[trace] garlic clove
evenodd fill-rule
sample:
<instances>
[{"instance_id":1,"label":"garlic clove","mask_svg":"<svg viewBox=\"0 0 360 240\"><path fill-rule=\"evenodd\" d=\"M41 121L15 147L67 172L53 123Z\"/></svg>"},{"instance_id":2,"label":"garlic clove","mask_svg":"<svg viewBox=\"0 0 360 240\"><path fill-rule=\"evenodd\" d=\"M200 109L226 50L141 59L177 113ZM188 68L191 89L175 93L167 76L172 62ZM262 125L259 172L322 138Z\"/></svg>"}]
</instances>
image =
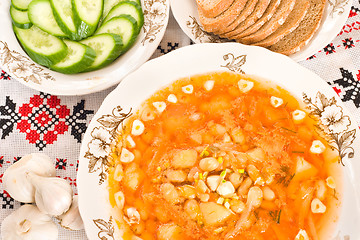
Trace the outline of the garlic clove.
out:
<instances>
[{"instance_id":1,"label":"garlic clove","mask_svg":"<svg viewBox=\"0 0 360 240\"><path fill-rule=\"evenodd\" d=\"M182 91L187 94L192 94L194 89L193 85L190 84L182 87Z\"/></svg>"},{"instance_id":2,"label":"garlic clove","mask_svg":"<svg viewBox=\"0 0 360 240\"><path fill-rule=\"evenodd\" d=\"M19 160L8 168L5 172L3 177L4 189L9 193L11 197L20 202L27 203L33 203L35 200L34 196L35 194L35 189L31 182L27 179L27 173L32 172L38 175L48 177L55 176L55 168L51 160L47 155L43 154L35 153L31 153L33 154L26 155Z\"/></svg>"},{"instance_id":3,"label":"garlic clove","mask_svg":"<svg viewBox=\"0 0 360 240\"><path fill-rule=\"evenodd\" d=\"M306 231L302 229L301 228L295 238L295 240L308 240L310 239Z\"/></svg>"},{"instance_id":4,"label":"garlic clove","mask_svg":"<svg viewBox=\"0 0 360 240\"><path fill-rule=\"evenodd\" d=\"M311 211L314 213L325 213L326 211L326 207L318 198L314 198L311 203Z\"/></svg>"},{"instance_id":5,"label":"garlic clove","mask_svg":"<svg viewBox=\"0 0 360 240\"><path fill-rule=\"evenodd\" d=\"M336 188L336 183L334 177L330 176L326 179L326 184L329 188L334 189Z\"/></svg>"},{"instance_id":6,"label":"garlic clove","mask_svg":"<svg viewBox=\"0 0 360 240\"><path fill-rule=\"evenodd\" d=\"M213 89L215 82L214 80L209 80L204 83L204 87L206 90L207 91L211 91Z\"/></svg>"},{"instance_id":7,"label":"garlic clove","mask_svg":"<svg viewBox=\"0 0 360 240\"><path fill-rule=\"evenodd\" d=\"M120 156L120 161L124 163L128 163L132 162L135 158L135 155L127 149L125 148L123 148Z\"/></svg>"},{"instance_id":8,"label":"garlic clove","mask_svg":"<svg viewBox=\"0 0 360 240\"><path fill-rule=\"evenodd\" d=\"M114 180L120 182L121 182L124 176L124 172L123 168L121 164L118 164L115 169L114 174Z\"/></svg>"},{"instance_id":9,"label":"garlic clove","mask_svg":"<svg viewBox=\"0 0 360 240\"><path fill-rule=\"evenodd\" d=\"M295 124L298 124L303 122L306 116L306 112L305 112L301 110L294 110L296 111L292 112L292 117Z\"/></svg>"},{"instance_id":10,"label":"garlic clove","mask_svg":"<svg viewBox=\"0 0 360 240\"><path fill-rule=\"evenodd\" d=\"M42 212L53 216L57 216L61 215L67 211L70 207L72 202L72 198L73 192L71 187L69 183L65 180L60 178L54 177L43 177L29 172L29 179L32 183L36 189L35 194L35 202L38 207Z\"/></svg>"},{"instance_id":11,"label":"garlic clove","mask_svg":"<svg viewBox=\"0 0 360 240\"><path fill-rule=\"evenodd\" d=\"M161 113L166 109L166 103L162 101L158 101L160 102L153 102L153 105L158 112Z\"/></svg>"},{"instance_id":12,"label":"garlic clove","mask_svg":"<svg viewBox=\"0 0 360 240\"><path fill-rule=\"evenodd\" d=\"M243 79L242 79L238 81L238 86L239 90L243 93L247 93L248 92L254 87L254 82Z\"/></svg>"},{"instance_id":13,"label":"garlic clove","mask_svg":"<svg viewBox=\"0 0 360 240\"><path fill-rule=\"evenodd\" d=\"M137 119L133 121L133 123L131 133L132 135L137 136L141 135L144 132L145 128L144 123L139 120L138 121Z\"/></svg>"},{"instance_id":14,"label":"garlic clove","mask_svg":"<svg viewBox=\"0 0 360 240\"><path fill-rule=\"evenodd\" d=\"M1 225L1 235L3 240L54 240L58 239L58 229L56 225L52 220L51 217L41 212L36 206L27 204L22 206L4 219Z\"/></svg>"},{"instance_id":15,"label":"garlic clove","mask_svg":"<svg viewBox=\"0 0 360 240\"><path fill-rule=\"evenodd\" d=\"M178 101L176 96L174 94L170 94L167 99L169 102L173 103L177 103L177 101Z\"/></svg>"},{"instance_id":16,"label":"garlic clove","mask_svg":"<svg viewBox=\"0 0 360 240\"><path fill-rule=\"evenodd\" d=\"M326 148L326 146L319 140L314 140L310 148L310 152L314 154L320 154L324 152Z\"/></svg>"},{"instance_id":17,"label":"garlic clove","mask_svg":"<svg viewBox=\"0 0 360 240\"><path fill-rule=\"evenodd\" d=\"M277 108L281 106L284 102L282 98L274 97L276 96L271 96L270 101L271 105L275 108Z\"/></svg>"},{"instance_id":18,"label":"garlic clove","mask_svg":"<svg viewBox=\"0 0 360 240\"><path fill-rule=\"evenodd\" d=\"M126 138L128 144L130 148L134 148L136 145L135 141L133 139L129 134Z\"/></svg>"},{"instance_id":19,"label":"garlic clove","mask_svg":"<svg viewBox=\"0 0 360 240\"><path fill-rule=\"evenodd\" d=\"M81 216L79 212L78 201L78 196L74 196L73 199L72 204L69 210L64 214L58 217L61 222L60 221L61 226L67 229L74 230L80 230L84 228L84 225Z\"/></svg>"},{"instance_id":20,"label":"garlic clove","mask_svg":"<svg viewBox=\"0 0 360 240\"><path fill-rule=\"evenodd\" d=\"M114 198L116 203L116 205L119 209L123 209L125 204L125 197L123 192L121 191L118 192L114 194Z\"/></svg>"}]
</instances>

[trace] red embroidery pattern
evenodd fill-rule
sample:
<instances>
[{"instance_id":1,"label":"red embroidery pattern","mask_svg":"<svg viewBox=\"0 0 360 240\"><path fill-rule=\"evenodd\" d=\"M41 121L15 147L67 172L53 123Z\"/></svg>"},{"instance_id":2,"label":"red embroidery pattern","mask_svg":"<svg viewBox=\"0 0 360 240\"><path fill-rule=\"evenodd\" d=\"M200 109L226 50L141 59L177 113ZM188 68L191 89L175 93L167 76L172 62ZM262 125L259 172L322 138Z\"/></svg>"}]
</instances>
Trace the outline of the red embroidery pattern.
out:
<instances>
[{"instance_id":1,"label":"red embroidery pattern","mask_svg":"<svg viewBox=\"0 0 360 240\"><path fill-rule=\"evenodd\" d=\"M28 142L35 145L39 150L43 150L48 144L52 144L57 141L59 135L62 135L69 131L72 136L80 143L82 136L85 132L87 125L86 121L89 114L93 114L94 111L84 109L85 100L83 100L73 107L72 115L70 110L66 105L62 105L60 100L57 96L53 96L48 94L41 93L30 98L28 103L21 104L17 112L16 105L8 95L6 98L6 102L4 106L0 106L0 137L4 139L16 128L22 133L24 133Z\"/></svg>"},{"instance_id":2,"label":"red embroidery pattern","mask_svg":"<svg viewBox=\"0 0 360 240\"><path fill-rule=\"evenodd\" d=\"M60 100L55 96L41 94L33 96L28 104L23 104L19 109L19 113L21 116L21 121L17 124L17 128L21 132L26 134L26 139L31 143L36 145L39 149L43 149L47 144L53 144L57 140L57 136L63 134L68 130L68 126L66 124L66 119L69 115L70 111L66 106L60 104Z\"/></svg>"}]
</instances>

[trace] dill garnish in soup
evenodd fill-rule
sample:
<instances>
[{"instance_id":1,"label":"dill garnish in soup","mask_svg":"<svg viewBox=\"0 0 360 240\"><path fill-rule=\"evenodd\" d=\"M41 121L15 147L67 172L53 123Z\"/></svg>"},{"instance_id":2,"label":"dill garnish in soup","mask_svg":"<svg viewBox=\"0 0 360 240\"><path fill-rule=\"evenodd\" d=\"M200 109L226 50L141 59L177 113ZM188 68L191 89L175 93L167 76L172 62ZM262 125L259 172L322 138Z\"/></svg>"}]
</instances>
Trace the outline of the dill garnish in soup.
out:
<instances>
[{"instance_id":1,"label":"dill garnish in soup","mask_svg":"<svg viewBox=\"0 0 360 240\"><path fill-rule=\"evenodd\" d=\"M314 127L316 123L294 97L280 87L267 85L248 76L224 72L207 74L179 80L168 87L157 92L143 104L135 114L130 117L119 134L116 145L113 149L111 160L114 167L110 169L109 180L109 189L110 201L115 210L113 216L119 229L123 230L123 239L158 239L162 240L211 239L291 239L302 240L323 238L329 230L329 226L336 221L339 204L339 182L336 174L337 156L333 153L325 140L318 135Z\"/></svg>"}]
</instances>

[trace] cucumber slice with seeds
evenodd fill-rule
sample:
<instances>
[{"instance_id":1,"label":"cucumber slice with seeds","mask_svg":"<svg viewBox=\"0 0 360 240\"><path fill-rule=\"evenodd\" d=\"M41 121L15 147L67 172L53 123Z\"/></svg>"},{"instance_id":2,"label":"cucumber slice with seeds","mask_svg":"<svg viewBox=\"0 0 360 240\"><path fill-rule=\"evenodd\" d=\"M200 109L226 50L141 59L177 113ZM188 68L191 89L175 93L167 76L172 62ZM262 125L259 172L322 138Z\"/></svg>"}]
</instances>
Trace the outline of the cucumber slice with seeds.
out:
<instances>
[{"instance_id":1,"label":"cucumber slice with seeds","mask_svg":"<svg viewBox=\"0 0 360 240\"><path fill-rule=\"evenodd\" d=\"M139 33L144 22L144 18L142 10L140 5L134 2L128 1L124 1L117 4L119 5L114 6L104 20L103 23L105 23L115 17L125 14L127 14L134 18L137 22L138 30Z\"/></svg>"},{"instance_id":2,"label":"cucumber slice with seeds","mask_svg":"<svg viewBox=\"0 0 360 240\"><path fill-rule=\"evenodd\" d=\"M119 4L119 3L125 1L123 0L104 0L104 7L102 19L104 19L108 14L113 7ZM135 2L141 6L140 0L134 0L131 2Z\"/></svg>"},{"instance_id":3,"label":"cucumber slice with seeds","mask_svg":"<svg viewBox=\"0 0 360 240\"><path fill-rule=\"evenodd\" d=\"M31 22L42 30L52 35L59 37L67 37L67 35L61 30L54 17L51 6L49 0L33 0L29 5L28 11L28 15Z\"/></svg>"},{"instance_id":4,"label":"cucumber slice with seeds","mask_svg":"<svg viewBox=\"0 0 360 240\"><path fill-rule=\"evenodd\" d=\"M85 38L93 34L95 31L102 15L103 7L103 0L72 0L72 4L74 16L74 21L76 26L78 26L77 33L81 38Z\"/></svg>"},{"instance_id":5,"label":"cucumber slice with seeds","mask_svg":"<svg viewBox=\"0 0 360 240\"><path fill-rule=\"evenodd\" d=\"M118 35L122 38L123 44L123 52L127 51L132 45L138 35L138 30L136 20L129 15L120 15L122 16L115 17L110 20L102 25L97 31L96 34L106 33L110 33Z\"/></svg>"},{"instance_id":6,"label":"cucumber slice with seeds","mask_svg":"<svg viewBox=\"0 0 360 240\"><path fill-rule=\"evenodd\" d=\"M28 6L32 0L11 0L11 2L12 6L13 6L17 9L22 11L26 11L28 8Z\"/></svg>"},{"instance_id":7,"label":"cucumber slice with seeds","mask_svg":"<svg viewBox=\"0 0 360 240\"><path fill-rule=\"evenodd\" d=\"M10 9L10 13L13 21L13 29L22 47L34 61L49 68L62 73L71 74L99 69L111 63L132 46L143 24L144 19L140 3L140 0L11 0L13 5ZM58 37L64 38L68 37L72 40L62 40ZM100 19L104 20L103 24L97 29L100 24Z\"/></svg>"},{"instance_id":8,"label":"cucumber slice with seeds","mask_svg":"<svg viewBox=\"0 0 360 240\"><path fill-rule=\"evenodd\" d=\"M37 27L33 26L29 29L23 29L13 26L16 35L23 48L32 59L39 64L43 65L48 67L57 63L61 61L67 54L67 47L62 40L43 31Z\"/></svg>"},{"instance_id":9,"label":"cucumber slice with seeds","mask_svg":"<svg viewBox=\"0 0 360 240\"><path fill-rule=\"evenodd\" d=\"M68 40L64 40L64 42L67 46L68 47L68 51L66 57L58 63L50 67L52 69L59 72L67 74L72 74L81 72L88 68L94 61L96 56L96 54L94 50L88 46L84 44L73 41Z\"/></svg>"},{"instance_id":10,"label":"cucumber slice with seeds","mask_svg":"<svg viewBox=\"0 0 360 240\"><path fill-rule=\"evenodd\" d=\"M77 29L76 27L73 19L72 4L71 0L50 0L51 5L54 16L56 21L63 32L67 34L68 37L72 40L80 40L79 36L77 34Z\"/></svg>"},{"instance_id":11,"label":"cucumber slice with seeds","mask_svg":"<svg viewBox=\"0 0 360 240\"><path fill-rule=\"evenodd\" d=\"M90 37L80 42L94 49L96 53L96 57L92 65L84 71L90 71L98 69L103 67L111 63L121 54L122 50L122 40L120 36L113 34L105 33Z\"/></svg>"},{"instance_id":12,"label":"cucumber slice with seeds","mask_svg":"<svg viewBox=\"0 0 360 240\"><path fill-rule=\"evenodd\" d=\"M12 20L13 23L16 27L24 29L29 29L32 25L32 24L28 17L28 12L26 11L22 11L18 10L12 6L10 8L10 13Z\"/></svg>"}]
</instances>

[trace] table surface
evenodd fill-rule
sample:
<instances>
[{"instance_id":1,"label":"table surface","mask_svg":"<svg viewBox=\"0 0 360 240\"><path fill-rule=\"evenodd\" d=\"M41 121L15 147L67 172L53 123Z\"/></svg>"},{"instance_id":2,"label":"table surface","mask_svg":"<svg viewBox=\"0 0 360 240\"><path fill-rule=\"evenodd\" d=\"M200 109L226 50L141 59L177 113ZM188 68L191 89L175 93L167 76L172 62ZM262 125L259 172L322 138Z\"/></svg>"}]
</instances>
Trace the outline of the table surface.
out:
<instances>
[{"instance_id":1,"label":"table surface","mask_svg":"<svg viewBox=\"0 0 360 240\"><path fill-rule=\"evenodd\" d=\"M105 97L109 94L112 89L84 96L55 96L29 89L18 82L5 72L0 69L0 208L0 223L9 214L20 207L20 203L11 198L4 189L2 178L4 171L12 164L24 155L35 152L41 152L49 155L54 162L57 176L66 179L71 185L76 194L76 175L78 164L78 156L82 138L89 122ZM327 82L336 92L353 115L360 127L360 0L354 0L350 15L342 30L334 40L314 55L299 64L315 72ZM190 40L182 31L171 14L166 34L158 47L152 58L157 57L184 46L191 44ZM85 231L71 231L60 229L59 239L86 239ZM50 121L54 125L50 126L44 124ZM56 134L49 129L57 129Z\"/></svg>"}]
</instances>

